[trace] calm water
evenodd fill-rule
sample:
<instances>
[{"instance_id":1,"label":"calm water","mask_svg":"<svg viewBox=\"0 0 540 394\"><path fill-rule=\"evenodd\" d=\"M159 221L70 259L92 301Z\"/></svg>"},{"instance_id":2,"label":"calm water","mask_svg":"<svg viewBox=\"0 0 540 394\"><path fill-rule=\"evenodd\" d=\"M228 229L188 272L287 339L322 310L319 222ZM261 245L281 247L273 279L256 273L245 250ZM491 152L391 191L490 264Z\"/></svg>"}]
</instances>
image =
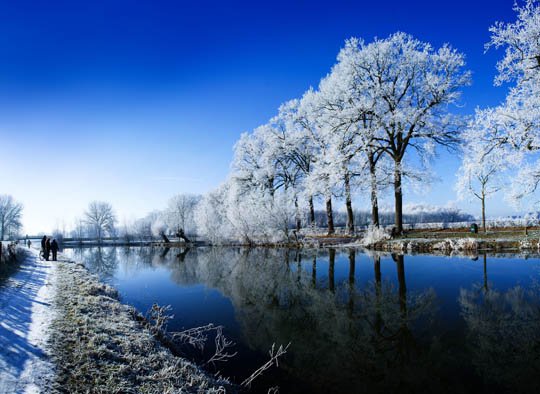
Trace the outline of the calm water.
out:
<instances>
[{"instance_id":1,"label":"calm water","mask_svg":"<svg viewBox=\"0 0 540 394\"><path fill-rule=\"evenodd\" d=\"M156 302L162 305L171 305L174 318L168 326L173 331L214 323L225 326L225 335L235 342L238 353L234 360L207 368L240 382L267 359L267 352L273 344L292 344L278 367L267 372L254 385L254 392L266 392L269 387L280 386L280 393L341 393L446 392L451 393L540 392L540 259L536 257L481 255L476 258L421 255L396 256L349 250L303 251L276 249L199 248L195 249L106 248L67 249L68 255L85 263L90 270L118 289L124 302L131 304L144 313ZM186 348L186 353L202 364L213 352L213 338L204 353Z\"/></svg>"}]
</instances>

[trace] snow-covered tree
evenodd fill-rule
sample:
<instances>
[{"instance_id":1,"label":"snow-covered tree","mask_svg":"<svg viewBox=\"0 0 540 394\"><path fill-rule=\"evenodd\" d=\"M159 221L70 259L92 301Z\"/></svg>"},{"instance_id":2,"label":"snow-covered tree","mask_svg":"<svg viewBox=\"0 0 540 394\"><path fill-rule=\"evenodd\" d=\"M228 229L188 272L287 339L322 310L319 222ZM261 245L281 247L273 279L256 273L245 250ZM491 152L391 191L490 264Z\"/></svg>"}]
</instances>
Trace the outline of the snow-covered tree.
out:
<instances>
[{"instance_id":1,"label":"snow-covered tree","mask_svg":"<svg viewBox=\"0 0 540 394\"><path fill-rule=\"evenodd\" d=\"M321 151L323 155L320 159L319 164L323 163L330 179L334 179L331 183L335 184L337 190L341 190L345 201L347 216L347 222L346 226L349 233L354 233L354 218L352 206L352 200L354 176L358 173L358 165L359 154L364 146L363 141L358 141L358 129L355 121L358 114L353 115L350 107L353 100L351 96L352 89L347 78L343 78L341 63L337 64L329 75L321 81L318 92L314 96L318 101L314 104L319 125L317 139L321 141Z\"/></svg>"},{"instance_id":2,"label":"snow-covered tree","mask_svg":"<svg viewBox=\"0 0 540 394\"><path fill-rule=\"evenodd\" d=\"M299 117L305 130L309 133L312 149L312 162L311 169L305 181L305 187L306 193L310 196L321 196L324 200L327 216L328 235L335 233L333 213L332 197L341 195L340 185L342 184L341 171L339 171L342 167L338 158L336 158L336 149L332 144L329 137L332 132L332 125L327 123L322 113L321 98L320 93L310 89L303 96L300 102L299 109Z\"/></svg>"},{"instance_id":3,"label":"snow-covered tree","mask_svg":"<svg viewBox=\"0 0 540 394\"><path fill-rule=\"evenodd\" d=\"M503 181L500 176L505 172L506 160L500 149L493 149L492 142L493 136L497 134L498 125L494 122L493 110L477 110L474 120L470 122L468 127L462 136L463 156L462 164L458 173L457 191L461 198L468 194L473 196L480 200L481 205L482 225L484 232L486 232L486 199L495 193L500 190Z\"/></svg>"},{"instance_id":4,"label":"snow-covered tree","mask_svg":"<svg viewBox=\"0 0 540 394\"><path fill-rule=\"evenodd\" d=\"M295 215L296 229L300 231L301 223L301 209L304 204L300 200L307 200L309 212L309 223L313 225L314 219L314 212L313 197L304 193L306 180L312 168L314 157L314 150L309 131L304 127L304 123L299 110L300 101L295 99L287 102L281 105L278 111L278 115L270 120L271 130L273 141L274 162L276 166L276 176L281 180L281 184L286 191L286 194L293 197L296 212Z\"/></svg>"},{"instance_id":5,"label":"snow-covered tree","mask_svg":"<svg viewBox=\"0 0 540 394\"><path fill-rule=\"evenodd\" d=\"M423 158L430 157L436 144L451 147L458 143L458 134L461 123L458 118L448 113L449 104L456 103L460 96L460 89L470 82L470 73L464 70L464 56L447 45L435 50L430 44L421 42L404 33L396 33L385 39L377 39L368 45L354 38L347 41L345 51L349 46L359 53L353 64L354 68L356 89L369 92L374 100L373 115L376 119L378 132L374 139L381 148L390 156L394 164L394 193L397 231L402 233L403 227L402 203L403 195L402 185L403 171L403 163L407 152L412 148Z\"/></svg>"},{"instance_id":6,"label":"snow-covered tree","mask_svg":"<svg viewBox=\"0 0 540 394\"><path fill-rule=\"evenodd\" d=\"M313 196L306 188L306 181L313 168L317 147L313 138L314 126L310 123L309 110L302 100L295 99L288 101L280 106L277 116L271 120L275 128L279 131L283 130L281 138L283 146L283 151L288 160L289 172L292 176L291 179L296 191L304 194L303 198L307 201L308 207L308 221L310 225L314 225L315 219L315 213Z\"/></svg>"},{"instance_id":7,"label":"snow-covered tree","mask_svg":"<svg viewBox=\"0 0 540 394\"><path fill-rule=\"evenodd\" d=\"M538 80L540 72L540 9L538 0L526 0L525 2L521 1L514 2L514 10L517 14L517 20L512 23L508 23L498 22L488 30L492 33L491 40L485 47L505 48L505 57L497 63L497 68L499 72L495 80L495 84L500 85L505 82L516 81L520 82L534 79Z\"/></svg>"},{"instance_id":8,"label":"snow-covered tree","mask_svg":"<svg viewBox=\"0 0 540 394\"><path fill-rule=\"evenodd\" d=\"M276 154L276 147L272 146L274 141L271 129L269 125L264 125L257 128L251 133L243 133L234 148L234 156L232 165L233 169L233 175L238 186L241 186L241 191L249 192L254 189L257 188L271 194L277 189L282 186L282 180L276 179L276 168L275 164Z\"/></svg>"},{"instance_id":9,"label":"snow-covered tree","mask_svg":"<svg viewBox=\"0 0 540 394\"><path fill-rule=\"evenodd\" d=\"M377 101L374 92L363 87L362 80L358 80L358 67L362 67L364 52L360 40L356 40L358 45L346 45L338 55L338 62L332 69L331 73L320 82L319 89L320 110L323 123L330 126L326 138L329 142L335 155L336 170L340 173L343 184L347 215L347 227L350 233L354 231L352 204L352 186L369 189L372 212L372 223L377 227L379 223L378 212L378 190L387 180L384 172L376 171L382 169L387 170L386 165L380 166L379 162L383 157L384 150L375 138L380 127L375 112Z\"/></svg>"},{"instance_id":10,"label":"snow-covered tree","mask_svg":"<svg viewBox=\"0 0 540 394\"><path fill-rule=\"evenodd\" d=\"M15 235L22 227L22 223L21 223L23 207L21 203L19 203L10 195L0 195L0 241L4 240L7 236L11 235Z\"/></svg>"},{"instance_id":11,"label":"snow-covered tree","mask_svg":"<svg viewBox=\"0 0 540 394\"><path fill-rule=\"evenodd\" d=\"M201 197L197 195L187 194L179 194L172 197L169 201L167 207L163 213L164 221L167 225L169 230L176 233L182 230L187 233L195 231L194 213L197 205L201 199Z\"/></svg>"},{"instance_id":12,"label":"snow-covered tree","mask_svg":"<svg viewBox=\"0 0 540 394\"><path fill-rule=\"evenodd\" d=\"M227 208L226 206L229 183L224 183L216 189L205 194L195 209L194 218L197 228L198 234L207 239L213 244L219 244L231 239L231 224L227 217Z\"/></svg>"},{"instance_id":13,"label":"snow-covered tree","mask_svg":"<svg viewBox=\"0 0 540 394\"><path fill-rule=\"evenodd\" d=\"M104 234L110 235L114 232L114 228L116 223L116 217L111 204L99 201L92 201L89 205L84 214L86 224L88 224L91 228L100 243Z\"/></svg>"},{"instance_id":14,"label":"snow-covered tree","mask_svg":"<svg viewBox=\"0 0 540 394\"><path fill-rule=\"evenodd\" d=\"M526 197L534 194L540 183L540 135L538 131L540 127L540 8L538 0L528 0L520 5L516 2L514 9L517 14L517 20L512 23L497 22L490 30L492 34L491 40L486 47L505 48L505 55L497 66L499 73L494 81L497 86L507 82L513 82L505 102L490 112L491 122L499 125L498 132L491 137L492 150L498 150L506 157L509 164L518 167L518 172L514 178L510 198L517 203Z\"/></svg>"}]
</instances>

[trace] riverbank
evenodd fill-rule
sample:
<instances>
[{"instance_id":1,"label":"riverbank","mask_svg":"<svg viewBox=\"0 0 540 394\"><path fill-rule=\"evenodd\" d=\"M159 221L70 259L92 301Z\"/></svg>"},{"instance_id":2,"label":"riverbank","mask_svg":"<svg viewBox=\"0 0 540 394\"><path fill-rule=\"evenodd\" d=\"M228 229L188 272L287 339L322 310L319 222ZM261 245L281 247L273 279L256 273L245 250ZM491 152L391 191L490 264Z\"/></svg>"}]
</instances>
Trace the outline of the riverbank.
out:
<instances>
[{"instance_id":1,"label":"riverbank","mask_svg":"<svg viewBox=\"0 0 540 394\"><path fill-rule=\"evenodd\" d=\"M133 309L119 302L117 291L111 287L101 283L79 263L58 262L57 270L56 293L54 303L58 311L57 317L51 325L54 334L50 340L52 357L58 369L55 383L57 388L72 393L93 391L100 392L174 393L179 392L214 393L225 392L221 384L206 374L195 365L182 358L176 357L156 340L150 332L135 320Z\"/></svg>"},{"instance_id":2,"label":"riverbank","mask_svg":"<svg viewBox=\"0 0 540 394\"><path fill-rule=\"evenodd\" d=\"M420 253L449 252L463 251L468 252L494 252L498 253L528 251L538 251L540 246L540 234L537 230L531 231L526 234L521 230L516 229L508 230L502 231L496 231L475 234L464 231L447 231L443 230L427 231L413 231L405 233L403 236L391 239L384 239L364 246L370 249L382 251L397 252L416 252Z\"/></svg>"},{"instance_id":3,"label":"riverbank","mask_svg":"<svg viewBox=\"0 0 540 394\"><path fill-rule=\"evenodd\" d=\"M0 392L51 393L93 393L116 392L147 393L224 393L227 382L216 380L189 361L175 356L156 339L149 330L136 320L134 310L120 302L116 290L101 283L80 264L68 261L48 262L40 261L37 252L33 250L22 250L24 259L15 275L8 279L0 291Z\"/></svg>"}]
</instances>

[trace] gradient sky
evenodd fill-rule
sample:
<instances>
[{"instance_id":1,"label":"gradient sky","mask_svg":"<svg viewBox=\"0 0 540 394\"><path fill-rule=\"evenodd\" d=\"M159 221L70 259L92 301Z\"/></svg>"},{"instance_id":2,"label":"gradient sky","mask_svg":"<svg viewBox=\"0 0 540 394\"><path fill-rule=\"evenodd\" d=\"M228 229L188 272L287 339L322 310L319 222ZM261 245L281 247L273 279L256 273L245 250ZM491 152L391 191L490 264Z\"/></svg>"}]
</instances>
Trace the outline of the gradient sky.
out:
<instances>
[{"instance_id":1,"label":"gradient sky","mask_svg":"<svg viewBox=\"0 0 540 394\"><path fill-rule=\"evenodd\" d=\"M0 1L0 194L10 194L24 205L25 232L48 231L64 223L68 228L92 200L111 201L120 219L141 217L153 209L162 209L173 194L184 192L205 193L226 178L234 144L240 134L268 121L283 101L300 96L309 86L315 86L330 69L344 40L354 35L369 40L400 30L440 47L445 41L466 54L468 67L473 73L473 85L464 91L461 112L472 113L476 106L496 105L504 98L507 87L494 87L495 64L503 52L491 50L484 55L484 44L489 41L488 28L496 21L513 21L512 0L458 0L450 2L418 1L286 1L257 2L163 1ZM433 164L441 180L426 193L405 195L405 201L445 205L457 199L453 187L459 159L445 153ZM494 216L513 213L506 203L495 200L487 204ZM477 206L462 202L457 204L472 213L478 213Z\"/></svg>"}]
</instances>

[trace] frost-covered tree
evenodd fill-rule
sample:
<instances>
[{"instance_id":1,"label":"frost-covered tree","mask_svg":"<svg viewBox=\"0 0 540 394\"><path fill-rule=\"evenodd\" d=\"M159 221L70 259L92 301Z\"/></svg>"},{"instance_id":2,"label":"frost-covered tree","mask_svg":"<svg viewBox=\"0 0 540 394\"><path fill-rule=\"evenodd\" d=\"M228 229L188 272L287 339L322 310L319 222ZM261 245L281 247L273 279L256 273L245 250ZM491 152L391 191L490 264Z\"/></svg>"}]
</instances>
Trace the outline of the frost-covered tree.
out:
<instances>
[{"instance_id":1,"label":"frost-covered tree","mask_svg":"<svg viewBox=\"0 0 540 394\"><path fill-rule=\"evenodd\" d=\"M84 214L85 221L91 228L100 243L103 237L106 234L110 235L114 232L114 228L116 223L116 217L112 205L106 202L96 201L92 201L89 205Z\"/></svg>"},{"instance_id":2,"label":"frost-covered tree","mask_svg":"<svg viewBox=\"0 0 540 394\"><path fill-rule=\"evenodd\" d=\"M0 241L5 239L8 235L15 235L22 227L22 223L21 223L23 207L21 203L19 203L10 195L0 195Z\"/></svg>"},{"instance_id":3,"label":"frost-covered tree","mask_svg":"<svg viewBox=\"0 0 540 394\"><path fill-rule=\"evenodd\" d=\"M517 14L517 20L512 23L508 23L498 22L488 30L492 33L491 40L485 47L505 48L505 57L497 63L497 68L499 72L495 80L495 84L500 85L505 82L516 81L520 82L539 78L540 68L540 9L538 0L526 0L525 2L521 1L514 2L514 10Z\"/></svg>"},{"instance_id":4,"label":"frost-covered tree","mask_svg":"<svg viewBox=\"0 0 540 394\"><path fill-rule=\"evenodd\" d=\"M317 129L318 133L316 137L321 147L318 165L328 173L328 179L334 179L328 183L335 185L336 190L341 190L345 202L347 217L346 227L349 233L354 233L354 216L352 206L353 183L354 177L359 171L359 154L364 146L363 141L358 140L359 133L355 122L351 118L351 104L352 100L350 84L343 83L344 79L341 72L341 63L337 64L329 75L321 81L318 92L312 96L316 101L313 105L313 109L320 125Z\"/></svg>"},{"instance_id":5,"label":"frost-covered tree","mask_svg":"<svg viewBox=\"0 0 540 394\"><path fill-rule=\"evenodd\" d=\"M303 96L300 102L299 109L299 116L305 130L309 133L309 137L311 142L313 159L311 169L306 179L305 185L306 193L310 196L321 196L324 200L327 216L328 235L335 233L332 197L341 195L340 186L342 182L341 162L336 157L336 150L331 141L330 136L332 132L332 125L326 122L322 112L320 93L310 89Z\"/></svg>"},{"instance_id":6,"label":"frost-covered tree","mask_svg":"<svg viewBox=\"0 0 540 394\"><path fill-rule=\"evenodd\" d=\"M299 109L300 101L295 99L287 102L280 106L278 113L270 122L273 141L272 148L276 170L276 175L281 181L280 183L286 191L286 194L294 199L296 229L300 231L301 223L301 211L304 204L300 200L307 200L309 215L309 223L313 225L315 218L313 196L305 193L305 182L312 169L314 158L314 149L309 131L305 127L304 120Z\"/></svg>"},{"instance_id":7,"label":"frost-covered tree","mask_svg":"<svg viewBox=\"0 0 540 394\"><path fill-rule=\"evenodd\" d=\"M282 186L282 179L276 179L276 167L275 163L276 155L272 131L269 125L264 125L257 128L251 133L243 133L234 148L233 169L233 176L237 185L241 188L240 192L249 192L256 188L270 194Z\"/></svg>"},{"instance_id":8,"label":"frost-covered tree","mask_svg":"<svg viewBox=\"0 0 540 394\"><path fill-rule=\"evenodd\" d=\"M493 122L493 110L477 110L474 120L470 122L468 127L462 136L463 144L463 161L458 173L457 191L461 199L466 194L473 196L479 200L481 204L482 228L486 233L486 199L490 196L499 191L502 185L501 175L505 172L506 160L500 149L493 149L492 144L492 137L497 134L498 125Z\"/></svg>"},{"instance_id":9,"label":"frost-covered tree","mask_svg":"<svg viewBox=\"0 0 540 394\"><path fill-rule=\"evenodd\" d=\"M192 232L195 230L194 215L195 209L201 198L200 196L191 194L179 194L172 197L169 201L167 207L163 213L164 221L167 225L169 230L170 230L177 234L181 229L185 232Z\"/></svg>"},{"instance_id":10,"label":"frost-covered tree","mask_svg":"<svg viewBox=\"0 0 540 394\"><path fill-rule=\"evenodd\" d=\"M505 55L497 66L499 73L494 81L497 86L507 82L513 82L505 102L490 112L491 122L499 125L498 132L492 136L491 141L494 150L501 151L511 165L518 166L518 172L514 179L510 196L516 203L535 192L540 184L540 135L538 131L540 127L540 9L539 2L535 0L528 0L520 5L516 2L514 8L517 14L517 21L510 23L497 22L490 30L492 35L487 47L505 48Z\"/></svg>"},{"instance_id":11,"label":"frost-covered tree","mask_svg":"<svg viewBox=\"0 0 540 394\"><path fill-rule=\"evenodd\" d=\"M219 244L231 239L231 224L227 217L227 208L226 206L229 183L224 183L214 190L209 192L204 195L195 210L194 218L197 228L198 234L209 240L213 244Z\"/></svg>"},{"instance_id":12,"label":"frost-covered tree","mask_svg":"<svg viewBox=\"0 0 540 394\"><path fill-rule=\"evenodd\" d=\"M329 125L329 131L326 138L329 142L335 155L336 170L342 176L347 215L347 227L350 232L354 232L352 204L352 186L369 189L372 212L372 223L377 227L379 223L378 206L378 189L387 181L386 176L387 165L378 165L383 157L384 150L375 138L380 125L375 115L377 97L373 91L366 89L359 78L358 67L362 67L364 52L361 45L346 45L338 55L338 61L329 75L322 80L319 86L320 115L324 124Z\"/></svg>"},{"instance_id":13,"label":"frost-covered tree","mask_svg":"<svg viewBox=\"0 0 540 394\"><path fill-rule=\"evenodd\" d=\"M377 133L374 140L394 162L393 176L395 204L395 221L397 231L402 233L403 227L402 201L403 197L403 163L407 152L412 148L423 158L429 157L437 144L453 148L458 141L458 132L461 124L456 117L450 115L448 111L449 105L454 103L460 98L460 89L470 82L470 73L464 70L464 56L447 45L435 50L430 44L421 42L404 33L396 33L385 39L377 39L369 45L355 38L346 41L346 47L355 48L359 55L354 63L355 81L358 90L370 92L374 100L373 114L377 123Z\"/></svg>"}]
</instances>

